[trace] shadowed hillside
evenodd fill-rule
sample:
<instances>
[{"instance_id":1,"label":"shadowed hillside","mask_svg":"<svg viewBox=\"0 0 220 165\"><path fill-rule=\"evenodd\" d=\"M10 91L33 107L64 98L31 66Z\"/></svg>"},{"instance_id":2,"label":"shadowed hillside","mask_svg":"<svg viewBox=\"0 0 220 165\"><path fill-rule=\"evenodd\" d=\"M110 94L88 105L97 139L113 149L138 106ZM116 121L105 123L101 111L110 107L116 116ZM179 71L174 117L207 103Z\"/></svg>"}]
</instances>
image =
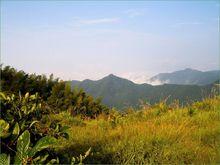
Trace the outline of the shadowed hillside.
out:
<instances>
[{"instance_id":1,"label":"shadowed hillside","mask_svg":"<svg viewBox=\"0 0 220 165\"><path fill-rule=\"evenodd\" d=\"M75 81L70 82L73 89L76 87L84 89L88 93L95 97L100 97L103 99L103 103L111 107L124 108L130 106L137 107L141 99L142 100L146 101L152 104L160 101L166 99L168 103L173 101L177 99L183 104L188 103L199 100L208 96L211 91L212 85L203 86L191 85L184 85L166 84L162 85L154 86L147 84L136 84L131 81L112 75L108 76L96 81L89 80L85 80L81 82Z\"/></svg>"}]
</instances>

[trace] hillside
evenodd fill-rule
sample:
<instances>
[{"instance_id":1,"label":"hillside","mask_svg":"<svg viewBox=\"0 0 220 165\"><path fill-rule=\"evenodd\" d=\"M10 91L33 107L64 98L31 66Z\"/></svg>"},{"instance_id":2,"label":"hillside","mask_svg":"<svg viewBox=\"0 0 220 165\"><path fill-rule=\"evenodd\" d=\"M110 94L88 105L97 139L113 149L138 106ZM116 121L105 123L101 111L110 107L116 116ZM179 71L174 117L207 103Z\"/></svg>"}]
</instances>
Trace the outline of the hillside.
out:
<instances>
[{"instance_id":1,"label":"hillside","mask_svg":"<svg viewBox=\"0 0 220 165\"><path fill-rule=\"evenodd\" d=\"M95 97L101 97L104 104L111 107L124 108L130 106L136 107L140 102L140 100L144 100L150 103L155 103L161 100L168 98L167 102L171 102L176 99L180 100L181 103L185 103L189 101L191 102L193 101L200 100L210 94L211 86L207 86L185 85L177 85L169 84L154 86L147 84L136 84L126 79L118 77L114 75L110 74L110 75L101 79L96 81L88 80L80 81L82 82L76 81L72 81L71 84L72 88L78 87L84 89L88 93Z\"/></svg>"},{"instance_id":2,"label":"hillside","mask_svg":"<svg viewBox=\"0 0 220 165\"><path fill-rule=\"evenodd\" d=\"M219 97L212 99L207 99L202 102L196 102L192 106L180 107L176 103L171 106L161 103L151 106L143 106L143 108L138 111L134 111L130 110L126 113L122 115L113 111L110 115L111 117L103 115L94 120L81 120L78 118L73 118L67 113L61 113L51 117L54 121L59 120L63 124L68 124L70 137L68 141L60 140L60 143L56 145L56 150L67 157L73 156L71 154L83 153L91 147L92 154L85 159L84 163L89 164L173 164L218 164L220 160L220 151L219 153L220 143L219 139L220 133L219 129L220 127L220 98ZM66 163L65 159L60 163Z\"/></svg>"},{"instance_id":3,"label":"hillside","mask_svg":"<svg viewBox=\"0 0 220 165\"><path fill-rule=\"evenodd\" d=\"M151 78L146 82L154 84L156 83L165 84L173 84L192 85L207 85L212 83L219 79L220 75L220 71L219 70L209 71L204 72L188 68L183 70L173 72L171 73L161 73Z\"/></svg>"}]
</instances>

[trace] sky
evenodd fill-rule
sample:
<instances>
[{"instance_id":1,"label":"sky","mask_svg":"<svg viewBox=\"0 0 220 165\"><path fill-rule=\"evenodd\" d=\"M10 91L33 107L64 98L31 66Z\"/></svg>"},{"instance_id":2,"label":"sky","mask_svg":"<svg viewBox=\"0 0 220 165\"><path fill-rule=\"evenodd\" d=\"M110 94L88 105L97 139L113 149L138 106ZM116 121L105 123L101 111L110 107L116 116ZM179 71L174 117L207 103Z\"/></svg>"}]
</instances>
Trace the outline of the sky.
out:
<instances>
[{"instance_id":1,"label":"sky","mask_svg":"<svg viewBox=\"0 0 220 165\"><path fill-rule=\"evenodd\" d=\"M219 36L219 21L220 5L219 1L3 1L1 3L1 63L11 66L29 73L45 74L48 75L52 73L64 80L68 80L99 79L111 73L131 80L137 83L144 83L149 77L159 73L170 72L187 68L197 69L202 71L219 69Z\"/></svg>"}]
</instances>

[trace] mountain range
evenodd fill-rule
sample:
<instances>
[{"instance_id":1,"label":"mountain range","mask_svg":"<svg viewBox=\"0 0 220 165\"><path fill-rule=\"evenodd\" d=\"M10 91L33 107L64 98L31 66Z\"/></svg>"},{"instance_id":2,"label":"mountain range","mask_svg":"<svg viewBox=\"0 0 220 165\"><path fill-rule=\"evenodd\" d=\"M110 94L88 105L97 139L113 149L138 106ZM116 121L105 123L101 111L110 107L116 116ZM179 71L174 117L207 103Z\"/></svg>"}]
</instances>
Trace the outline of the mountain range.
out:
<instances>
[{"instance_id":1,"label":"mountain range","mask_svg":"<svg viewBox=\"0 0 220 165\"><path fill-rule=\"evenodd\" d=\"M110 107L115 107L121 109L131 106L136 107L140 104L140 100L145 101L152 104L160 101L166 99L168 103L175 100L179 100L181 104L185 104L189 102L200 100L210 94L214 82L218 81L219 77L219 71L202 72L190 69L186 69L184 70L171 73L163 73L158 75L151 78L152 81L156 79L162 81L167 81L173 84L166 84L154 86L146 83L142 84L136 84L129 80L115 76L116 75L111 74L99 80L94 81L87 79L83 81L78 81L74 80L70 82L72 88L81 88L96 98L102 98L103 103Z\"/></svg>"},{"instance_id":2,"label":"mountain range","mask_svg":"<svg viewBox=\"0 0 220 165\"><path fill-rule=\"evenodd\" d=\"M188 68L183 70L173 72L171 73L161 73L147 80L148 83L153 84L159 84L157 83L164 84L172 84L191 85L207 85L212 83L220 78L220 70L207 71L205 72L193 69Z\"/></svg>"}]
</instances>

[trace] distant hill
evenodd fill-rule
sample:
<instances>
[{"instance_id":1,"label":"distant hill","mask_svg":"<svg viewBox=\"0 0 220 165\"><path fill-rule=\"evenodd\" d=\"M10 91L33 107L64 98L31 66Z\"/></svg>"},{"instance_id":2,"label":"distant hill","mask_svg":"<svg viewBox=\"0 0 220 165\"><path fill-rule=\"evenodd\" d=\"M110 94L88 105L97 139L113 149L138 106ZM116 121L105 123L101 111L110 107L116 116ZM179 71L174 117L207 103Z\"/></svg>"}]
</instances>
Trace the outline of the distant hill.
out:
<instances>
[{"instance_id":1,"label":"distant hill","mask_svg":"<svg viewBox=\"0 0 220 165\"><path fill-rule=\"evenodd\" d=\"M208 71L204 72L188 68L187 69L173 72L171 73L161 73L149 79L147 82L151 84L173 84L190 85L207 85L212 83L216 81L220 78L220 70Z\"/></svg>"},{"instance_id":2,"label":"distant hill","mask_svg":"<svg viewBox=\"0 0 220 165\"><path fill-rule=\"evenodd\" d=\"M211 90L211 86L183 85L164 84L164 85L153 86L148 84L136 84L126 79L118 77L114 75L110 74L110 75L99 80L95 81L90 80L78 81L70 81L72 88L76 87L84 89L88 93L92 95L97 98L98 97L102 98L104 104L111 107L124 108L130 106L136 107L142 99L151 103L155 103L161 100L168 98L168 103L176 99L180 100L181 103L185 103L189 101L193 101L200 100L209 94Z\"/></svg>"}]
</instances>

